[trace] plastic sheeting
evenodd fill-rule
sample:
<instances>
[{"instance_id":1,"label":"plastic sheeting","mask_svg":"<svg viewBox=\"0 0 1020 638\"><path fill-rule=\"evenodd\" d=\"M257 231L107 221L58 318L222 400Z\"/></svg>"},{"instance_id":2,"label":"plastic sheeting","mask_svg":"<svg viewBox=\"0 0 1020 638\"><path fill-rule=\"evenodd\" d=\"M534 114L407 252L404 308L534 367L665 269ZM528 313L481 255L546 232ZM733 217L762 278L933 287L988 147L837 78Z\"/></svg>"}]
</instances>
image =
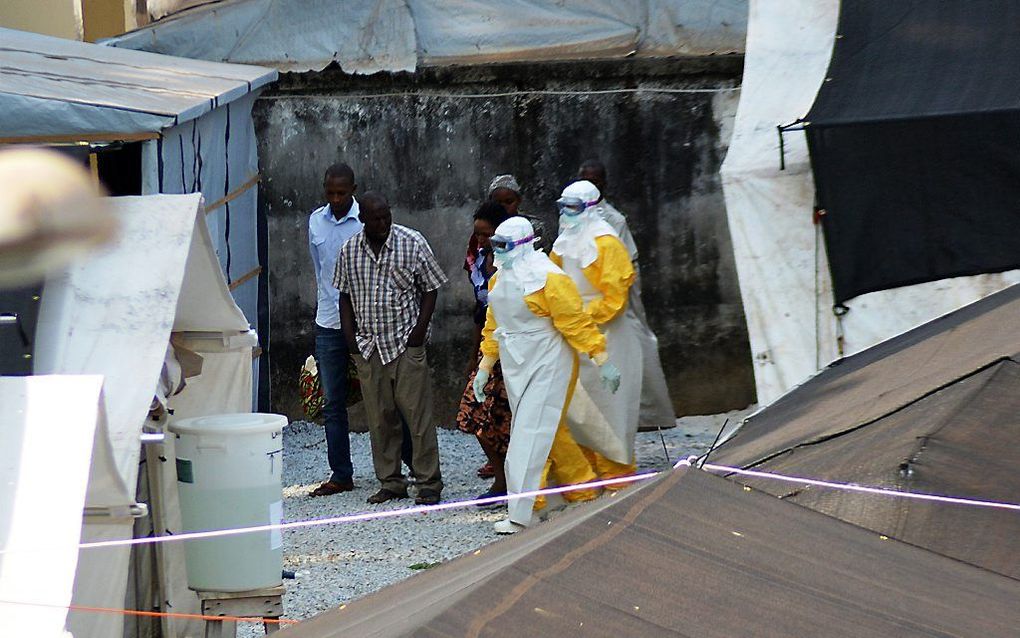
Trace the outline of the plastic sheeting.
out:
<instances>
[{"instance_id":1,"label":"plastic sheeting","mask_svg":"<svg viewBox=\"0 0 1020 638\"><path fill-rule=\"evenodd\" d=\"M256 271L261 263L257 250L257 182L259 178L257 147L251 111L258 92L252 92L231 103L217 108L200 118L165 130L161 140L147 143L156 147L156 153L143 154L143 175L151 175L145 187L146 193L203 193L207 210L205 219L221 269L230 284ZM252 326L257 328L257 296L258 276L250 276L231 292Z\"/></svg>"},{"instance_id":2,"label":"plastic sheeting","mask_svg":"<svg viewBox=\"0 0 1020 638\"><path fill-rule=\"evenodd\" d=\"M792 131L785 134L785 170L781 170L777 127L805 116L825 75L835 36L839 3L835 0L751 0L742 92L731 142L722 172L728 219L749 333L759 404L770 403L841 354L851 354L1020 280L1017 272L941 281L865 295L848 304L850 311L838 323L832 312L833 299L828 264L819 228L812 223L815 194L804 134Z\"/></svg>"},{"instance_id":3,"label":"plastic sheeting","mask_svg":"<svg viewBox=\"0 0 1020 638\"><path fill-rule=\"evenodd\" d=\"M785 147L785 170L780 170L776 125L788 123L808 110L825 72L836 27L838 0L751 0L742 90L730 145L721 171L728 219L752 353L758 402L765 405L816 371L836 354L828 297L830 293L824 256L816 254L816 231L811 218L814 194L806 145L802 136L788 134Z\"/></svg>"},{"instance_id":4,"label":"plastic sheeting","mask_svg":"<svg viewBox=\"0 0 1020 638\"><path fill-rule=\"evenodd\" d=\"M50 638L66 636L64 629L78 558L78 545L93 443L101 413L102 376L29 376L0 378L0 548L11 553L0 555L0 611L5 635ZM54 489L57 475L60 489Z\"/></svg>"},{"instance_id":5,"label":"plastic sheeting","mask_svg":"<svg viewBox=\"0 0 1020 638\"><path fill-rule=\"evenodd\" d=\"M209 332L248 348L246 354L251 361L248 322L230 297L212 249L212 241L202 220L201 194L116 198L108 200L120 223L120 235L115 243L45 285L36 337L36 373L104 374L103 409L108 419L108 447L94 454L87 506L125 507L134 504L139 465L140 436L158 381L172 329ZM81 557L74 599L77 604L111 607L123 607L130 552L128 548L88 550ZM71 629L82 636L119 635L123 619L115 615L71 613ZM85 526L84 540L132 537L132 519L113 519L104 523Z\"/></svg>"},{"instance_id":6,"label":"plastic sheeting","mask_svg":"<svg viewBox=\"0 0 1020 638\"><path fill-rule=\"evenodd\" d=\"M874 533L695 469L680 470L622 496L583 508L435 568L285 630L293 638L429 636L434 638L472 636L667 636L756 637L827 636L882 638L893 636L1015 636L1018 619L1015 601L1020 592L1020 582Z\"/></svg>"},{"instance_id":7,"label":"plastic sheeting","mask_svg":"<svg viewBox=\"0 0 1020 638\"><path fill-rule=\"evenodd\" d=\"M554 3L526 0L351 0L341 5L329 0L227 0L184 10L138 30L106 41L110 45L210 60L261 64L287 71L321 70L334 61L346 72L412 71L419 65L480 64L515 61L600 58L633 55L663 56L720 54L742 52L746 19L746 0L636 0L631 2L563 0Z\"/></svg>"}]
</instances>

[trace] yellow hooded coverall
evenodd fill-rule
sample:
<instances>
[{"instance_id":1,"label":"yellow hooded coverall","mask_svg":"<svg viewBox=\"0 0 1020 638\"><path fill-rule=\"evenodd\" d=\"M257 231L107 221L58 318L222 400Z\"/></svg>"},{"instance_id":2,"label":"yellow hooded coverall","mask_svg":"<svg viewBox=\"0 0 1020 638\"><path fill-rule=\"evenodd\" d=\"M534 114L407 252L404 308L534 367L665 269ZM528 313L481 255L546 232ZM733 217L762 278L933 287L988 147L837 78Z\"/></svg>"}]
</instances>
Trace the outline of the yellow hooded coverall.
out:
<instances>
[{"instance_id":1,"label":"yellow hooded coverall","mask_svg":"<svg viewBox=\"0 0 1020 638\"><path fill-rule=\"evenodd\" d=\"M635 280L636 274L627 249L618 238L610 235L602 235L595 239L598 255L594 261L582 269L585 279L601 294L593 298L587 303L585 310L597 325L602 326L625 312L630 289ZM617 463L593 450L582 448L601 480L634 474L637 465L632 461L628 464ZM550 252L550 258L557 265L563 268L563 258L555 252ZM552 451L557 452L555 443ZM620 489L614 486L606 489Z\"/></svg>"}]
</instances>

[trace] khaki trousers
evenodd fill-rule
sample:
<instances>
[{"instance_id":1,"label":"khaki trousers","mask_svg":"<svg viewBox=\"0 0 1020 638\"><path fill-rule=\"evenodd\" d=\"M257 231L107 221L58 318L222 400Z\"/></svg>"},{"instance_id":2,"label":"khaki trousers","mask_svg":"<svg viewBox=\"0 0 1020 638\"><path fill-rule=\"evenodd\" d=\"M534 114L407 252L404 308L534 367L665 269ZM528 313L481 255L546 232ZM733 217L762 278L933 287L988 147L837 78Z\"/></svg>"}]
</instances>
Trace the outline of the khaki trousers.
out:
<instances>
[{"instance_id":1,"label":"khaki trousers","mask_svg":"<svg viewBox=\"0 0 1020 638\"><path fill-rule=\"evenodd\" d=\"M412 437L412 464L418 488L441 491L442 487L436 426L432 420L432 403L431 380L424 346L410 347L393 361L383 366L377 349L367 361L359 352L354 355L368 418L374 468L381 487L399 493L406 493L407 481L401 470L402 416L407 425Z\"/></svg>"}]
</instances>

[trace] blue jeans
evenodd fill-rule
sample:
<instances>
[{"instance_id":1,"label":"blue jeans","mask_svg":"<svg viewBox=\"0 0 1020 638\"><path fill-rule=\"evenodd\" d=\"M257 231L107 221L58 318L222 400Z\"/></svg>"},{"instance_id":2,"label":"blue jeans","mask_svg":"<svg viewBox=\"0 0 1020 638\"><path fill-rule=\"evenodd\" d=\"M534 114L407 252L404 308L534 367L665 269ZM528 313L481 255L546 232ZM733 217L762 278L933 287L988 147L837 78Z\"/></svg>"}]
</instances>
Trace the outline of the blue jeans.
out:
<instances>
[{"instance_id":1,"label":"blue jeans","mask_svg":"<svg viewBox=\"0 0 1020 638\"><path fill-rule=\"evenodd\" d=\"M330 482L347 482L353 479L353 468L351 460L348 415L346 403L347 395L347 379L349 352L342 330L316 326L315 354L319 371L320 381L325 397L324 415L328 462L331 470Z\"/></svg>"}]
</instances>

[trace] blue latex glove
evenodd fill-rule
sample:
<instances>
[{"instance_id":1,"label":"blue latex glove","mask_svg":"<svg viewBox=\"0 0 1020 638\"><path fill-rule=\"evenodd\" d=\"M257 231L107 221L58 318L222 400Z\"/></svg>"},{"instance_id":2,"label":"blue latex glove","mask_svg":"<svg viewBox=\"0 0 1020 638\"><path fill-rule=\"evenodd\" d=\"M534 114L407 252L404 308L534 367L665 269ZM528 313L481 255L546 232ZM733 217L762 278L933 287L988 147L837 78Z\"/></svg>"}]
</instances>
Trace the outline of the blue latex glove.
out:
<instances>
[{"instance_id":1,"label":"blue latex glove","mask_svg":"<svg viewBox=\"0 0 1020 638\"><path fill-rule=\"evenodd\" d=\"M481 403L485 400L486 395L484 389L490 377L490 373L486 369L479 368L475 376L473 383L473 389L476 402Z\"/></svg>"},{"instance_id":2,"label":"blue latex glove","mask_svg":"<svg viewBox=\"0 0 1020 638\"><path fill-rule=\"evenodd\" d=\"M600 367L600 379L603 387L611 392L615 394L619 388L621 380L621 372L612 362L608 361Z\"/></svg>"}]
</instances>

